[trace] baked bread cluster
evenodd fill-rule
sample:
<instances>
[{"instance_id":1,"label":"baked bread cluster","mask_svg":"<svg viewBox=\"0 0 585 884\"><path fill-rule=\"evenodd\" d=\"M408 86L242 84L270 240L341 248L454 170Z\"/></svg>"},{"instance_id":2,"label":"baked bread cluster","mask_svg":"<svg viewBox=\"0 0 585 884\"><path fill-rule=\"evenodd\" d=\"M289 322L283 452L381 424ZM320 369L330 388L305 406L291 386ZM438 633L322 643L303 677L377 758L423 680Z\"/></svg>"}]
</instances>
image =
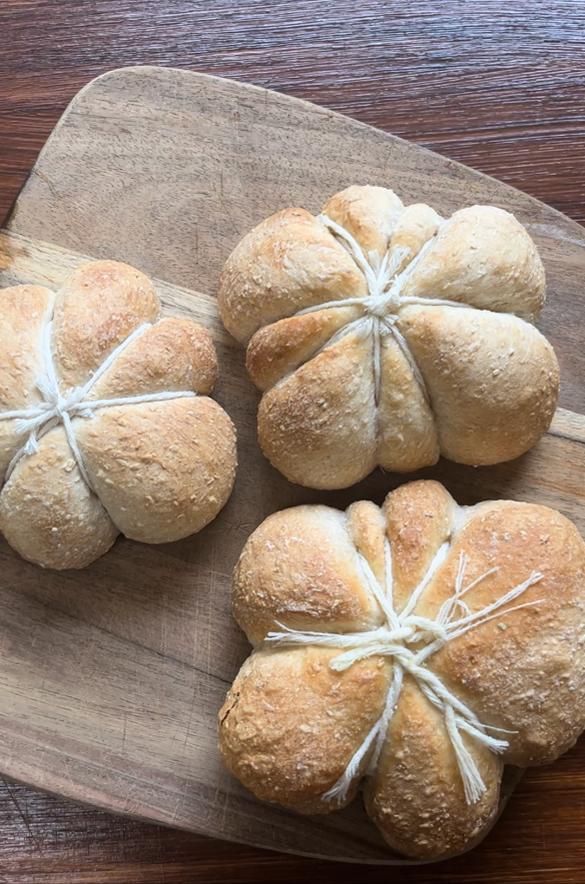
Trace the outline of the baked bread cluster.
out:
<instances>
[{"instance_id":1,"label":"baked bread cluster","mask_svg":"<svg viewBox=\"0 0 585 884\"><path fill-rule=\"evenodd\" d=\"M530 504L499 500L461 508L436 481L409 483L389 494L381 508L369 502L356 502L344 513L320 504L300 506L270 515L248 539L234 574L233 613L255 649L236 678L220 713L220 747L226 763L238 779L259 797L305 813L327 813L351 802L362 784L366 811L391 847L412 857L435 859L468 849L487 831L497 812L504 763L528 767L552 761L572 745L585 726L585 647L583 641L585 566L585 545L573 524L554 510Z\"/></svg>"},{"instance_id":2,"label":"baked bread cluster","mask_svg":"<svg viewBox=\"0 0 585 884\"><path fill-rule=\"evenodd\" d=\"M236 469L235 431L229 416L209 397L217 377L217 360L209 333L193 321L177 317L159 319L160 304L152 283L146 276L126 264L98 260L77 269L56 293L45 287L26 285L5 289L0 294L0 529L9 543L23 557L42 566L57 569L85 567L109 549L119 533L148 544L173 541L198 531L215 517L230 496Z\"/></svg>"},{"instance_id":3,"label":"baked bread cluster","mask_svg":"<svg viewBox=\"0 0 585 884\"><path fill-rule=\"evenodd\" d=\"M370 186L352 186L330 198L317 218L303 208L290 208L271 216L246 235L227 260L221 279L218 302L226 329L247 348L247 371L263 394L257 415L260 446L273 465L294 483L321 489L342 488L358 482L377 466L404 473L434 464L441 455L462 464L487 465L515 458L531 447L548 428L557 402L559 375L554 351L534 326L545 297L545 275L535 244L514 216L496 207L477 205L459 210L446 220L426 204L405 205L392 190Z\"/></svg>"}]
</instances>

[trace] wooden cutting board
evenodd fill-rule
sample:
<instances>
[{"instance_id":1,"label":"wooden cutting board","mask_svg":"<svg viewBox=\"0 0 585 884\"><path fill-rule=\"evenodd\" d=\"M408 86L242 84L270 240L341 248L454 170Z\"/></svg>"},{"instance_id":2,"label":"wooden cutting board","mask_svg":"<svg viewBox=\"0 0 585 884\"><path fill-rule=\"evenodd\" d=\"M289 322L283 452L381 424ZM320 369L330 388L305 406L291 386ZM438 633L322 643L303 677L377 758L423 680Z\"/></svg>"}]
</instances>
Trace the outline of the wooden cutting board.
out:
<instances>
[{"instance_id":1,"label":"wooden cutting board","mask_svg":"<svg viewBox=\"0 0 585 884\"><path fill-rule=\"evenodd\" d=\"M220 355L221 376L216 395L237 424L240 467L234 494L220 517L197 537L154 548L123 540L85 572L47 573L23 562L2 542L0 552L0 770L8 776L95 805L210 835L293 852L350 860L394 862L357 801L344 812L307 819L259 803L223 770L216 750L216 714L230 682L249 649L230 615L230 573L247 536L269 512L297 503L316 500L343 507L362 496L380 500L401 479L377 472L350 492L318 493L291 486L264 461L256 444L255 415L258 398L243 368L243 353L224 332L216 316L214 297L220 267L237 240L252 226L277 209L296 204L317 212L326 197L352 182L391 185L407 201L427 201L444 214L472 202L491 202L513 211L536 238L547 269L549 301L540 325L556 347L562 370L561 406L550 433L521 460L494 468L474 469L443 463L423 474L440 478L463 504L499 495L555 505L585 530L585 348L582 342L585 230L560 214L520 192L423 149L323 109L262 89L183 71L145 67L113 71L92 82L74 98L42 152L0 236L0 286L29 281L56 286L85 255L124 260L155 276L165 309L194 316L211 329Z\"/></svg>"}]
</instances>

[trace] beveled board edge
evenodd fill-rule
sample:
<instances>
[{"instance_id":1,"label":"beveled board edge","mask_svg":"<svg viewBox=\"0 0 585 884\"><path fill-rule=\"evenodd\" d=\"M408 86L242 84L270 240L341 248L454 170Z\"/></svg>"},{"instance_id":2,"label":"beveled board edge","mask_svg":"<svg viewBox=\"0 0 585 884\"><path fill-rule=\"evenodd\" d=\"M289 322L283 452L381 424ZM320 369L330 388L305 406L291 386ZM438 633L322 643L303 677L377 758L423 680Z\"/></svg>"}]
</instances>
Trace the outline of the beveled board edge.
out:
<instances>
[{"instance_id":1,"label":"beveled board edge","mask_svg":"<svg viewBox=\"0 0 585 884\"><path fill-rule=\"evenodd\" d=\"M473 174L474 178L488 182L490 187L498 187L509 196L515 195L519 209L526 211L538 209L545 212L549 218L555 216L565 239L572 241L566 234L572 233L578 245L585 247L585 227L578 222L526 192L505 183L489 175L420 145L322 105L255 84L201 72L168 66L146 65L130 65L106 71L87 82L70 100L42 148L33 167L24 182L3 222L3 227L10 228L14 225L19 199L27 189L31 176L39 173L38 167L42 167L45 154L49 153L53 142L57 137L68 116L91 90L109 80L132 75L157 75L162 72L201 81L203 88L231 89L235 92L249 92L267 101L272 100L279 102L284 106L294 105L307 111L334 120L343 119L357 131L361 129L364 133L375 134L409 152L415 149L418 155L425 155L430 163L437 159L442 165L447 165L453 173ZM531 223L524 221L527 226L537 230L538 220Z\"/></svg>"}]
</instances>

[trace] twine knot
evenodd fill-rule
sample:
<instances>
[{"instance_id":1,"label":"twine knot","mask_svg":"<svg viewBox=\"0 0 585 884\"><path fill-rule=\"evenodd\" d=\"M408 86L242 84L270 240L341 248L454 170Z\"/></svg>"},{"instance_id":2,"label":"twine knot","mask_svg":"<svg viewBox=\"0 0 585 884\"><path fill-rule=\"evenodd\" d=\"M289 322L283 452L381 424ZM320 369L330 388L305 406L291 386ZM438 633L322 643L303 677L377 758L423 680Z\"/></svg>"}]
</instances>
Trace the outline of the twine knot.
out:
<instances>
[{"instance_id":1,"label":"twine knot","mask_svg":"<svg viewBox=\"0 0 585 884\"><path fill-rule=\"evenodd\" d=\"M299 316L331 308L356 307L361 308L361 315L338 330L320 350L333 344L341 337L358 328L373 339L374 396L376 405L380 402L382 336L390 334L403 354L426 401L430 401L426 384L406 340L398 327L398 314L401 307L419 300L415 298L403 296L402 291L407 280L433 242L432 237L415 256L409 247L401 246L389 247L381 260L377 252L366 255L357 241L348 230L322 213L317 218L336 238L351 256L365 278L368 296L358 295L328 301L302 308L292 315ZM447 303L435 299L434 304Z\"/></svg>"},{"instance_id":2,"label":"twine knot","mask_svg":"<svg viewBox=\"0 0 585 884\"><path fill-rule=\"evenodd\" d=\"M508 748L507 741L494 736L489 731L507 732L502 729L482 723L468 706L460 700L426 664L427 660L450 641L494 619L508 615L513 611L539 604L541 599L509 605L544 577L540 572L534 572L525 580L479 610L472 611L463 597L499 569L493 567L465 585L466 555L461 554L452 594L443 602L434 619L418 615L414 611L426 588L448 556L450 545L448 540L440 547L420 582L401 611L395 610L393 598L392 555L390 543L385 540L385 584L382 588L365 557L357 552L366 587L377 602L384 617L384 623L376 629L353 633L315 632L292 629L278 623L282 631L267 633L266 645L313 645L338 649L339 653L329 660L332 671L343 672L359 661L374 657L384 657L392 659L393 667L383 712L352 757L342 775L322 797L326 800L345 800L353 781L366 764L366 774L374 773L387 736L389 725L399 701L405 672L414 679L423 695L442 714L446 730L457 761L467 802L472 805L481 798L486 788L476 763L462 738L463 732L498 755Z\"/></svg>"},{"instance_id":3,"label":"twine knot","mask_svg":"<svg viewBox=\"0 0 585 884\"><path fill-rule=\"evenodd\" d=\"M387 291L384 291L371 293L363 302L366 313L380 320L384 320L390 315L398 313L401 303L401 297L399 292L394 286Z\"/></svg>"},{"instance_id":4,"label":"twine knot","mask_svg":"<svg viewBox=\"0 0 585 884\"><path fill-rule=\"evenodd\" d=\"M35 385L43 397L43 401L38 404L37 408L38 414L35 418L44 422L56 417L63 423L66 415L72 416L79 411L83 411L88 417L91 412L89 403L84 403L83 409L77 409L84 397L85 391L83 387L74 387L64 395L49 376L42 376L36 380ZM26 430L26 420L22 420L16 427L20 430Z\"/></svg>"},{"instance_id":5,"label":"twine knot","mask_svg":"<svg viewBox=\"0 0 585 884\"><path fill-rule=\"evenodd\" d=\"M12 458L6 470L4 481L8 481L17 463L24 457L38 453L38 440L56 426L62 425L71 451L82 478L91 490L93 489L76 437L73 422L74 417L93 417L95 409L160 401L185 397L193 397L197 394L192 390L165 391L101 399L90 399L95 385L120 356L124 350L151 327L151 323L144 323L138 327L113 350L92 374L84 385L72 388L66 393L61 392L52 352L52 320L44 324L41 341L41 348L45 372L36 380L35 385L41 396L41 400L25 408L8 410L0 413L0 420L15 420L16 433L29 436Z\"/></svg>"}]
</instances>

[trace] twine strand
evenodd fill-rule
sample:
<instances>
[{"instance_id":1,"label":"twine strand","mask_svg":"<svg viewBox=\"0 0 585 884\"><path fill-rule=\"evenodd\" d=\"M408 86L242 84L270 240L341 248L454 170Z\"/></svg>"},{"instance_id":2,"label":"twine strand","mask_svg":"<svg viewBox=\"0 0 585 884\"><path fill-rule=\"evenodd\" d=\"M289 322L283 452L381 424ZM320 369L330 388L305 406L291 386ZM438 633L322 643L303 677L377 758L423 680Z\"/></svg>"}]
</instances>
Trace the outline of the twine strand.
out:
<instances>
[{"instance_id":1,"label":"twine strand","mask_svg":"<svg viewBox=\"0 0 585 884\"><path fill-rule=\"evenodd\" d=\"M301 309L292 315L299 316L334 308L362 307L363 315L347 324L336 332L313 356L317 355L351 332L356 332L372 339L373 353L374 396L377 407L380 401L382 378L382 336L391 335L405 358L425 401L430 404L428 388L408 343L397 324L397 315L400 308L408 305L431 306L450 306L470 309L470 305L454 301L429 297L404 296L402 292L406 283L418 265L435 243L436 235L428 240L401 272L405 259L412 255L412 250L406 247L389 248L379 262L367 256L353 235L344 227L322 212L317 219L341 242L363 274L369 291L366 297L353 296L346 298L332 300Z\"/></svg>"},{"instance_id":2,"label":"twine strand","mask_svg":"<svg viewBox=\"0 0 585 884\"><path fill-rule=\"evenodd\" d=\"M6 410L0 413L0 421L16 420L15 429L19 435L28 434L27 439L10 460L4 476L4 482L8 481L20 460L37 452L39 439L58 425L62 425L72 454L81 475L90 490L94 491L75 433L73 418L93 418L96 409L197 396L193 390L166 391L94 400L88 399L95 385L128 347L151 327L151 323L141 324L116 347L98 367L84 385L71 389L65 395L61 391L52 351L53 322L50 318L43 326L41 334L41 351L43 363L43 374L36 379L35 386L41 395L41 400L27 408Z\"/></svg>"},{"instance_id":3,"label":"twine strand","mask_svg":"<svg viewBox=\"0 0 585 884\"><path fill-rule=\"evenodd\" d=\"M370 776L375 772L401 692L405 672L412 677L425 697L442 714L447 734L455 755L467 803L475 804L487 790L476 763L462 737L462 732L497 755L506 750L509 742L491 735L488 731L511 732L483 724L469 707L459 699L425 663L434 654L451 641L497 617L504 617L515 611L542 603L538 600L509 605L542 579L543 575L537 571L492 602L473 612L461 598L499 569L491 568L465 586L465 577L468 561L463 552L460 556L452 594L443 602L434 620L415 614L416 607L428 585L448 556L449 542L442 544L402 611L396 611L393 599L392 552L389 541L385 539L385 580L382 588L365 557L358 552L358 562L367 588L376 600L385 619L384 624L376 629L353 633L332 633L296 630L277 623L281 631L268 633L265 639L266 646L300 646L313 645L340 649L328 664L333 671L342 672L361 660L378 656L392 658L393 670L382 713L350 759L342 775L323 795L324 800L344 801L352 785L369 757L365 773Z\"/></svg>"}]
</instances>

